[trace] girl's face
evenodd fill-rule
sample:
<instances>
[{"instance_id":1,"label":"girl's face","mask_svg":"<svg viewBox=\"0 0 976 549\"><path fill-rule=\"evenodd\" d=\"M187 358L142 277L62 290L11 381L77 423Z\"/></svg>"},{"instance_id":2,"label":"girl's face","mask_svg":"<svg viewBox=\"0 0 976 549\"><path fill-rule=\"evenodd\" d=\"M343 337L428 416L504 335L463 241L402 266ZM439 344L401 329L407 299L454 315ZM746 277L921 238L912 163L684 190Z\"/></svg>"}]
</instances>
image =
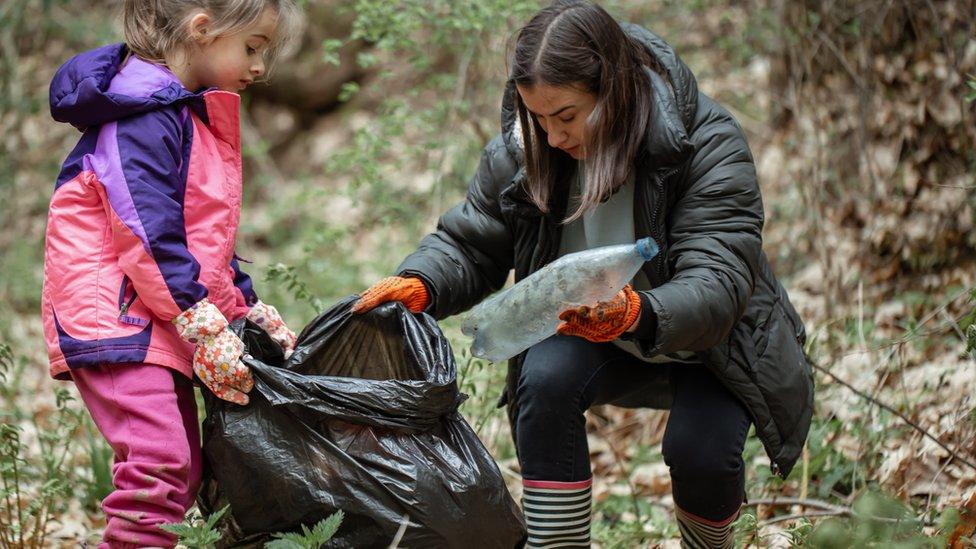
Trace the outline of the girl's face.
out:
<instances>
[{"instance_id":1,"label":"girl's face","mask_svg":"<svg viewBox=\"0 0 976 549\"><path fill-rule=\"evenodd\" d=\"M577 160L585 158L587 137L586 121L594 109L596 102L595 95L573 86L556 86L540 83L530 87L516 86L522 102L531 114L538 122L547 135L547 141L550 146L562 150Z\"/></svg>"},{"instance_id":2,"label":"girl's face","mask_svg":"<svg viewBox=\"0 0 976 549\"><path fill-rule=\"evenodd\" d=\"M192 50L189 57L188 72L195 89L206 87L215 87L224 91L239 92L265 73L263 55L275 33L277 22L277 12L270 8L266 8L259 19L252 25L236 33L213 38L207 37L207 25L210 21L209 17L202 13L192 19L191 24L199 47Z\"/></svg>"}]
</instances>

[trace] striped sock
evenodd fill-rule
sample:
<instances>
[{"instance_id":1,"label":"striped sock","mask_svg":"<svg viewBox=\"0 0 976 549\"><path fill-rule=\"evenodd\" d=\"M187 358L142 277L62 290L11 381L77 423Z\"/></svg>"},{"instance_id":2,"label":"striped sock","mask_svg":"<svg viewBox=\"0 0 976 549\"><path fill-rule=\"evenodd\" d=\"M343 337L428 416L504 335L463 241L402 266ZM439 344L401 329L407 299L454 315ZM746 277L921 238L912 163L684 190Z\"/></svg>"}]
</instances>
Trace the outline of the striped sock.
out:
<instances>
[{"instance_id":1,"label":"striped sock","mask_svg":"<svg viewBox=\"0 0 976 549\"><path fill-rule=\"evenodd\" d=\"M526 548L536 549L549 548L590 548L591 485L592 479L578 482L560 482L523 480L523 507L529 536Z\"/></svg>"},{"instance_id":2,"label":"striped sock","mask_svg":"<svg viewBox=\"0 0 976 549\"><path fill-rule=\"evenodd\" d=\"M738 512L721 521L712 521L686 512L676 506L675 513L682 538L681 545L682 549L731 549L734 545L733 521L738 517Z\"/></svg>"}]
</instances>

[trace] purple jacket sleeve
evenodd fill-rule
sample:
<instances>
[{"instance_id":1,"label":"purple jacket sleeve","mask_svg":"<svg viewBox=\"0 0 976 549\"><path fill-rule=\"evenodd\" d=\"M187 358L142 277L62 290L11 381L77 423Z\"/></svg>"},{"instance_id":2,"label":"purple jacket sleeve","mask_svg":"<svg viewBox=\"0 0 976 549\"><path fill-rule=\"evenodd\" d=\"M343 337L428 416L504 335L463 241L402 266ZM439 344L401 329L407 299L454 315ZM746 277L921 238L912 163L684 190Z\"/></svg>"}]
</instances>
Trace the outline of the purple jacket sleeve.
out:
<instances>
[{"instance_id":1,"label":"purple jacket sleeve","mask_svg":"<svg viewBox=\"0 0 976 549\"><path fill-rule=\"evenodd\" d=\"M247 306L251 307L258 302L258 297L254 291L252 281L250 276L241 270L239 262L240 258L235 254L231 262L231 266L235 272L234 283L235 287L240 291L243 296Z\"/></svg>"},{"instance_id":2,"label":"purple jacket sleeve","mask_svg":"<svg viewBox=\"0 0 976 549\"><path fill-rule=\"evenodd\" d=\"M128 275L141 299L155 315L166 320L171 320L207 296L208 290L198 281L200 266L188 249L183 209L190 145L192 141L192 125L185 115L175 108L166 108L104 125L99 136L99 160L105 164L97 170L104 192L103 198L112 226L113 242L122 270Z\"/></svg>"}]
</instances>

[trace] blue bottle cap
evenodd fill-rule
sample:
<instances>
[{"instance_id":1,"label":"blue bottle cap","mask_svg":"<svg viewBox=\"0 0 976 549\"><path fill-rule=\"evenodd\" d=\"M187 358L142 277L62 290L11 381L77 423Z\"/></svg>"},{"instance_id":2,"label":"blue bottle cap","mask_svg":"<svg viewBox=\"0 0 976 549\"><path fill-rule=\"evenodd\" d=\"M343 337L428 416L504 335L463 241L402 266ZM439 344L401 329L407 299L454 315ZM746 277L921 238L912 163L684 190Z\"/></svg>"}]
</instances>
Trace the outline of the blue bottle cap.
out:
<instances>
[{"instance_id":1,"label":"blue bottle cap","mask_svg":"<svg viewBox=\"0 0 976 549\"><path fill-rule=\"evenodd\" d=\"M648 237L640 239L636 242L635 247L645 262L649 261L659 253L659 248L655 241L652 238Z\"/></svg>"}]
</instances>

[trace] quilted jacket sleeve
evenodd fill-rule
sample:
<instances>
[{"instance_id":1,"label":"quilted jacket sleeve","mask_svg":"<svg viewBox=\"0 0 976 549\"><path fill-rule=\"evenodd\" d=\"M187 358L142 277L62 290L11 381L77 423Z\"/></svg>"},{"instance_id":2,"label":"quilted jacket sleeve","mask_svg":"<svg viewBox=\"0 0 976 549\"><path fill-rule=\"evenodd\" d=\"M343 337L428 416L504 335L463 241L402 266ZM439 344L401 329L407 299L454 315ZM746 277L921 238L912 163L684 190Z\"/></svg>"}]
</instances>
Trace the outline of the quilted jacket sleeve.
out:
<instances>
[{"instance_id":1,"label":"quilted jacket sleeve","mask_svg":"<svg viewBox=\"0 0 976 549\"><path fill-rule=\"evenodd\" d=\"M657 321L656 337L651 353L658 354L682 350L695 351L707 349L726 339L733 326L743 314L753 292L760 262L763 209L753 159L741 128L731 115L706 96L701 95L696 123L691 137L695 150L679 190L682 194L668 215L669 258L674 277L666 283L646 293Z\"/></svg>"}]
</instances>

